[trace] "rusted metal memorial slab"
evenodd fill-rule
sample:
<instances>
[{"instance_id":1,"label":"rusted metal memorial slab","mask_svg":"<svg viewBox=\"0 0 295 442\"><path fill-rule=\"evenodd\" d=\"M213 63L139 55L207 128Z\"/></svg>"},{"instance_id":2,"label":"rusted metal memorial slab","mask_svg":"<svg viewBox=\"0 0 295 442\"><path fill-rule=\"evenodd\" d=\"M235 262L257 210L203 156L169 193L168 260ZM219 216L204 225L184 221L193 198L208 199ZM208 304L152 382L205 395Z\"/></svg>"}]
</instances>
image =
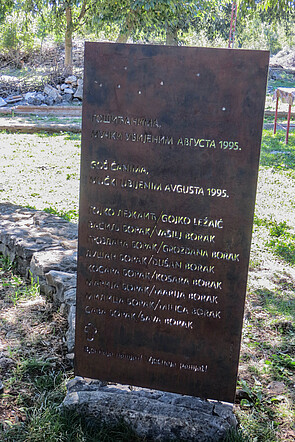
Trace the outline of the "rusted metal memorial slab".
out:
<instances>
[{"instance_id":1,"label":"rusted metal memorial slab","mask_svg":"<svg viewBox=\"0 0 295 442\"><path fill-rule=\"evenodd\" d=\"M76 375L233 402L235 392L259 158L268 62L268 52L219 49L88 43L85 49L85 59L78 270L76 342Z\"/></svg>"}]
</instances>

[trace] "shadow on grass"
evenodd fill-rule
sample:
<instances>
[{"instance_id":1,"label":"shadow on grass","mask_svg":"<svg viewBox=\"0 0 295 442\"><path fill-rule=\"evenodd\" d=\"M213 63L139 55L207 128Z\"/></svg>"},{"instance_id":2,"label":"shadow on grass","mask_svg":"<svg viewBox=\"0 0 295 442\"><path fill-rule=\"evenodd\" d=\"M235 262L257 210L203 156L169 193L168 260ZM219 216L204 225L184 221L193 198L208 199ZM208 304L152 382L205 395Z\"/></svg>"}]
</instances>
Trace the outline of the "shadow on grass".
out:
<instances>
[{"instance_id":1,"label":"shadow on grass","mask_svg":"<svg viewBox=\"0 0 295 442\"><path fill-rule=\"evenodd\" d=\"M0 437L4 435L6 442L46 442L50 441L71 442L112 442L116 441L125 442L135 442L144 441L145 439L140 437L122 420L116 421L113 425L104 423L97 419L87 419L76 412L58 407L58 406L47 399L38 410L35 408L28 411L28 417L26 421L20 424L14 425L6 431L0 431Z\"/></svg>"},{"instance_id":2,"label":"shadow on grass","mask_svg":"<svg viewBox=\"0 0 295 442\"><path fill-rule=\"evenodd\" d=\"M269 331L269 338L267 337L268 331L264 331L264 339L257 342L259 348L263 350L264 364L263 371L274 381L278 381L283 382L287 389L291 386L291 390L286 391L287 395L292 392L294 382L293 378L295 373L295 360L294 356L295 344L295 288L287 284L286 291L259 289L253 292L257 297L263 313L262 317L254 319L255 325L262 330L264 329ZM285 283L280 277L276 282L281 285Z\"/></svg>"},{"instance_id":3,"label":"shadow on grass","mask_svg":"<svg viewBox=\"0 0 295 442\"><path fill-rule=\"evenodd\" d=\"M260 301L263 308L275 319L275 316L285 316L286 320L290 320L293 324L293 328L295 333L295 291L286 293L287 292L274 291L266 289L259 289L254 292L258 297Z\"/></svg>"}]
</instances>

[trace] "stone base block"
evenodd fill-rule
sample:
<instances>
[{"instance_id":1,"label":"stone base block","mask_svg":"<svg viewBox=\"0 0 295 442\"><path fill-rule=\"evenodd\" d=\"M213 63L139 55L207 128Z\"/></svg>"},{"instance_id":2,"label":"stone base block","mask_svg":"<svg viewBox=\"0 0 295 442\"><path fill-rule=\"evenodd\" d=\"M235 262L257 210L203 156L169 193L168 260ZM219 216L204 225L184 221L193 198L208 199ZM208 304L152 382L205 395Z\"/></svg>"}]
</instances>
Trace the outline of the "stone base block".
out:
<instances>
[{"instance_id":1,"label":"stone base block","mask_svg":"<svg viewBox=\"0 0 295 442\"><path fill-rule=\"evenodd\" d=\"M73 409L91 419L110 424L116 423L123 418L126 423L130 425L137 434L149 440L156 441L176 440L206 442L223 440L229 430L237 426L237 422L233 412L232 405L213 401L203 400L195 397L135 387L130 387L117 384L106 385L98 381L87 380L77 377L68 384L68 393L61 406Z\"/></svg>"}]
</instances>

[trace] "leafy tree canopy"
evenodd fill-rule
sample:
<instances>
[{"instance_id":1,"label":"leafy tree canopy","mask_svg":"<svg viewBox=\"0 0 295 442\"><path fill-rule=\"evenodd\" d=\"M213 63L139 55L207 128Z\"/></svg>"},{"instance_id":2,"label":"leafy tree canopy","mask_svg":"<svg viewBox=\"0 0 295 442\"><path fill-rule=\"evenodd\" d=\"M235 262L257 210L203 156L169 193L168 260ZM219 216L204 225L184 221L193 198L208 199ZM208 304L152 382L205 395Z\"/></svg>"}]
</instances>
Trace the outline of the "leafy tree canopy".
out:
<instances>
[{"instance_id":1,"label":"leafy tree canopy","mask_svg":"<svg viewBox=\"0 0 295 442\"><path fill-rule=\"evenodd\" d=\"M274 12L278 12L280 13L288 11L293 11L295 8L295 0L242 0L238 0L238 2L237 2L242 9L254 9L267 10L271 10Z\"/></svg>"},{"instance_id":2,"label":"leafy tree canopy","mask_svg":"<svg viewBox=\"0 0 295 442\"><path fill-rule=\"evenodd\" d=\"M4 20L5 16L11 12L14 6L14 0L0 0L0 23Z\"/></svg>"},{"instance_id":3,"label":"leafy tree canopy","mask_svg":"<svg viewBox=\"0 0 295 442\"><path fill-rule=\"evenodd\" d=\"M121 35L127 37L141 32L147 35L151 33L163 34L169 31L175 33L179 30L186 30L197 22L205 14L210 12L213 6L224 4L226 0L193 0L187 1L165 0L112 0L108 1L102 0L98 0L95 5L96 11L94 19L94 24L99 28L107 27L111 23L116 23L120 29Z\"/></svg>"}]
</instances>

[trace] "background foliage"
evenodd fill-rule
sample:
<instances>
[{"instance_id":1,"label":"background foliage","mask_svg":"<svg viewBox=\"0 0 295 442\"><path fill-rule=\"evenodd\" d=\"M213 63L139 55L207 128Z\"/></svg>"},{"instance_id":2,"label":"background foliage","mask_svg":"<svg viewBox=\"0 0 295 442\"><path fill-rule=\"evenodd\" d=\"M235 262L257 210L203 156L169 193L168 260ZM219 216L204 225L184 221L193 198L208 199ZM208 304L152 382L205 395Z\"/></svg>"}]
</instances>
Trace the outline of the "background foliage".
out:
<instances>
[{"instance_id":1,"label":"background foliage","mask_svg":"<svg viewBox=\"0 0 295 442\"><path fill-rule=\"evenodd\" d=\"M228 42L232 3L228 0L193 0L187 1L165 0L66 0L0 0L0 52L5 53L15 53L16 57L40 48L44 39L49 37L59 42L63 41L71 56L71 41L74 36L81 36L85 38L115 40L123 42L127 41L156 43L206 45L226 47ZM294 30L295 26L295 2L283 0L266 0L256 2L252 0L240 0L237 19L235 39L235 47L244 48L269 49L273 55L283 48L295 44ZM68 65L73 62L69 57Z\"/></svg>"}]
</instances>

